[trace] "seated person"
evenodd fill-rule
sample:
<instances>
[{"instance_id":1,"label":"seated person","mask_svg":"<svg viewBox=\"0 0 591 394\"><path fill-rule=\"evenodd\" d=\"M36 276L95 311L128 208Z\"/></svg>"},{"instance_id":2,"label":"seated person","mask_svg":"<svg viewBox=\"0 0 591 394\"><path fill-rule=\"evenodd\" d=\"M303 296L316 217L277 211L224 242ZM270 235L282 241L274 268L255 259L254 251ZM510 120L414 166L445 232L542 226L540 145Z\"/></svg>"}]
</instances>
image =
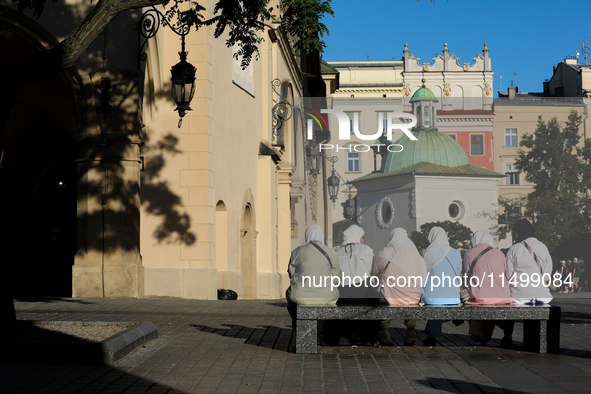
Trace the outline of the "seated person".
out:
<instances>
[{"instance_id":1,"label":"seated person","mask_svg":"<svg viewBox=\"0 0 591 394\"><path fill-rule=\"evenodd\" d=\"M298 247L292 252L288 267L288 272L290 279L290 286L286 292L289 313L292 318L292 328L296 330L297 312L297 305L335 305L339 297L338 288L331 289L330 282L330 276L341 276L341 270L336 252L323 244L323 233L318 225L310 225L305 232L305 238L306 244ZM315 287L312 283L323 283L325 277L329 277L326 286ZM324 322L319 322L318 333L321 334Z\"/></svg>"},{"instance_id":2,"label":"seated person","mask_svg":"<svg viewBox=\"0 0 591 394\"><path fill-rule=\"evenodd\" d=\"M398 306L419 305L421 295L420 286L425 282L427 275L424 262L413 242L409 238L406 231L401 228L395 228L390 234L390 239L387 245L374 259L371 274L378 277L383 285L381 292L388 304ZM393 345L389 330L390 321L381 321L381 329L378 335L381 345ZM407 328L404 345L413 346L416 338L415 320L406 320L405 324Z\"/></svg>"},{"instance_id":3,"label":"seated person","mask_svg":"<svg viewBox=\"0 0 591 394\"><path fill-rule=\"evenodd\" d=\"M506 262L505 255L493 247L494 241L491 235L485 231L475 231L470 241L473 247L464 253L463 268L468 278L466 282L471 298L465 302L465 306L478 305L511 305L509 288L507 284L508 280L505 276ZM471 320L470 324L469 333L474 340L484 345L490 340L495 326L495 321ZM503 328L504 322L500 321L496 324ZM479 279L471 280L472 276ZM482 277L486 280L481 281Z\"/></svg>"},{"instance_id":4,"label":"seated person","mask_svg":"<svg viewBox=\"0 0 591 394\"><path fill-rule=\"evenodd\" d=\"M348 227L343 233L343 239L342 246L336 250L343 276L343 282L339 288L339 304L367 303L366 297L373 289L369 287L369 276L374 255L372 248L365 244L365 231L359 226L354 224ZM325 332L334 334L327 342L337 343L341 335L348 338L350 344L373 344L378 330L376 321L368 320L361 320L343 321L336 320L325 323Z\"/></svg>"},{"instance_id":5,"label":"seated person","mask_svg":"<svg viewBox=\"0 0 591 394\"><path fill-rule=\"evenodd\" d=\"M429 245L423 256L428 274L426 283L422 290L423 301L428 305L452 305L460 303L460 287L454 285L453 278L457 276L461 276L462 261L460 252L449 245L448 236L443 228L435 226L429 232L428 237ZM427 322L425 331L428 337L424 342L424 346L435 346L437 337L442 335L442 325L444 321L440 320L431 320ZM459 284L458 279L455 284Z\"/></svg>"}]
</instances>

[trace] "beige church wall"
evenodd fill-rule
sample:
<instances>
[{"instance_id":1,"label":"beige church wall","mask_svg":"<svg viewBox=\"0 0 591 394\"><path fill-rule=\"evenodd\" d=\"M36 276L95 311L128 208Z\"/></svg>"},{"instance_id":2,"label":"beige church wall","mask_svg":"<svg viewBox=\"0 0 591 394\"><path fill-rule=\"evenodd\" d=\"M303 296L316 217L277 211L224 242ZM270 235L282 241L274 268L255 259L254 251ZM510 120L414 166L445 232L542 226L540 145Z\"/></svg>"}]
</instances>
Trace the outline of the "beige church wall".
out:
<instances>
[{"instance_id":1,"label":"beige church wall","mask_svg":"<svg viewBox=\"0 0 591 394\"><path fill-rule=\"evenodd\" d=\"M206 29L188 34L186 48L189 53L187 61L197 67L195 96L191 104L192 109L183 119L181 127L177 128L178 118L170 91L170 67L179 61L180 38L166 29L160 29L159 51L160 67L153 67L162 74L154 79L163 81L161 92L157 82L152 102L145 106L153 110L145 114L146 145L143 149L146 170L143 174L142 191L144 195L152 190L149 186L156 187L142 210L142 253L146 274L146 295L165 295L211 299L216 299L217 275L214 262L214 222L216 201L213 191L213 145L212 92L213 58L211 52L211 31ZM159 166L155 178L150 166ZM149 211L161 205L163 210ZM162 228L170 233L162 237ZM166 193L160 191L164 185Z\"/></svg>"}]
</instances>

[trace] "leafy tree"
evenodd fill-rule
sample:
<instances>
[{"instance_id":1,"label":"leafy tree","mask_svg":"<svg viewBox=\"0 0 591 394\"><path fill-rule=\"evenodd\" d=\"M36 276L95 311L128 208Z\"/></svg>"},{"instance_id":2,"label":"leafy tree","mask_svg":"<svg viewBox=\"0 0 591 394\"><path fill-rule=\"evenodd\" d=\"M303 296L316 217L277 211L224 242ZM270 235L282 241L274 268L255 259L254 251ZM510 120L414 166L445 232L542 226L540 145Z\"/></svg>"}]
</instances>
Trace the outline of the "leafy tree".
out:
<instances>
[{"instance_id":1,"label":"leafy tree","mask_svg":"<svg viewBox=\"0 0 591 394\"><path fill-rule=\"evenodd\" d=\"M591 154L591 140L585 140L583 147L578 146L581 138L579 132L582 117L575 111L571 111L565 126L561 129L556 117L545 122L540 120L535 134L525 134L519 145L528 150L520 150L516 165L525 175L526 180L534 184L534 191L527 196L525 216L536 226L536 237L546 244L554 258L559 258L565 253L574 253L565 249L567 245L579 244L591 228L591 202L588 190L591 185L591 170L588 164Z\"/></svg>"},{"instance_id":2,"label":"leafy tree","mask_svg":"<svg viewBox=\"0 0 591 394\"><path fill-rule=\"evenodd\" d=\"M499 218L498 238L501 240L505 239L511 235L511 231L514 223L523 217L522 209L525 205L527 200L525 196L515 198L499 197L498 203L503 209L503 214Z\"/></svg>"},{"instance_id":3,"label":"leafy tree","mask_svg":"<svg viewBox=\"0 0 591 394\"><path fill-rule=\"evenodd\" d=\"M449 240L450 246L460 251L462 254L471 247L470 242L472 234L472 230L461 223L448 220L444 221L423 223L420 227L421 232L413 231L411 236L413 241L419 250L426 249L429 245L427 234L429 233L430 229L437 226L442 228L446 231Z\"/></svg>"}]
</instances>

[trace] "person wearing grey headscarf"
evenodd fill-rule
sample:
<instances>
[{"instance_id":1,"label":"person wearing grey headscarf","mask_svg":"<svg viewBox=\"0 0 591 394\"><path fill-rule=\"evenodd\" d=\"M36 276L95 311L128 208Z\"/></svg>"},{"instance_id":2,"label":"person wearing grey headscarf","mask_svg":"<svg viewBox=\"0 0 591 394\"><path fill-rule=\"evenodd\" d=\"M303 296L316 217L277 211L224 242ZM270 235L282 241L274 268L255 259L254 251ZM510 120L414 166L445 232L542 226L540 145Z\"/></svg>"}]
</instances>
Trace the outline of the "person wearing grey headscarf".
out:
<instances>
[{"instance_id":1,"label":"person wearing grey headscarf","mask_svg":"<svg viewBox=\"0 0 591 394\"><path fill-rule=\"evenodd\" d=\"M310 225L305 232L305 244L298 247L292 252L288 267L288 272L290 279L290 286L285 293L288 303L288 310L292 318L292 325L295 330L297 305L335 305L339 297L338 287L331 286L333 276L341 277L341 270L336 252L323 244L323 233L318 225Z\"/></svg>"},{"instance_id":2,"label":"person wearing grey headscarf","mask_svg":"<svg viewBox=\"0 0 591 394\"><path fill-rule=\"evenodd\" d=\"M443 228L435 226L430 229L428 236L429 246L426 250L423 257L427 268L428 276L425 286L421 289L423 302L433 305L452 305L460 303L460 288L453 285L453 278L457 276L461 276L462 262L462 258L460 252L450 246L447 234ZM427 322L425 330L428 337L424 342L424 346L436 346L436 337L442 336L442 325L444 321L440 320L432 320ZM443 280L446 276L450 280Z\"/></svg>"}]
</instances>

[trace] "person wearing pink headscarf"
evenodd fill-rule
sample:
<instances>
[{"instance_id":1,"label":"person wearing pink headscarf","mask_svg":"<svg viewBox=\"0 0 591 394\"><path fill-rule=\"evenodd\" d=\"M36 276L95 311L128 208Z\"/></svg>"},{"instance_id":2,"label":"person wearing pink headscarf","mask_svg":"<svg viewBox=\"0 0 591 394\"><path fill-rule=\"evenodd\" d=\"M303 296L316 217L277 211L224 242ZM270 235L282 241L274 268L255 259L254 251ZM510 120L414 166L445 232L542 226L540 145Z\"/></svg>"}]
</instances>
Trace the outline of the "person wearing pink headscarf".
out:
<instances>
[{"instance_id":1,"label":"person wearing pink headscarf","mask_svg":"<svg viewBox=\"0 0 591 394\"><path fill-rule=\"evenodd\" d=\"M425 283L427 277L427 273L424 261L413 242L409 238L405 229L395 228L390 234L390 239L387 245L374 259L371 274L380 278L383 285L382 294L388 304L398 306L419 305L421 294L421 285ZM407 328L404 345L414 345L416 337L415 323L414 319L405 321ZM383 321L381 330L378 334L381 344L393 344L389 331L389 321Z\"/></svg>"},{"instance_id":2,"label":"person wearing pink headscarf","mask_svg":"<svg viewBox=\"0 0 591 394\"><path fill-rule=\"evenodd\" d=\"M471 242L473 247L464 253L463 264L463 270L468 276L467 282L470 298L464 306L493 305L511 305L510 290L505 277L506 261L504 254L500 251L494 248L494 240L488 232L478 230L472 235ZM491 339L495 325L495 321L470 320L469 333L473 340L485 344Z\"/></svg>"}]
</instances>

